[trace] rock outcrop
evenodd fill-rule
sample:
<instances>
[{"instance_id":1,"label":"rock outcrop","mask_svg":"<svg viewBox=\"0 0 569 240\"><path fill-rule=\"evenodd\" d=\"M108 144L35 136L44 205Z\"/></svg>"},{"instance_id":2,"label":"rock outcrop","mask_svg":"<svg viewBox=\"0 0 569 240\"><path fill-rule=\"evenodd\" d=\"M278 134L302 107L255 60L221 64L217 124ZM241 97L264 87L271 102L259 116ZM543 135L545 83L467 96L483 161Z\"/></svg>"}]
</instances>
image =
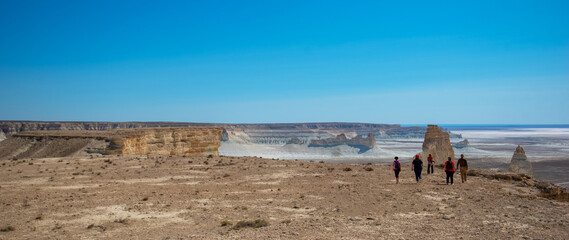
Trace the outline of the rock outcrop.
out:
<instances>
[{"instance_id":1,"label":"rock outcrop","mask_svg":"<svg viewBox=\"0 0 569 240\"><path fill-rule=\"evenodd\" d=\"M0 141L2 141L6 139L6 136L3 131L0 131Z\"/></svg>"},{"instance_id":2,"label":"rock outcrop","mask_svg":"<svg viewBox=\"0 0 569 240\"><path fill-rule=\"evenodd\" d=\"M543 197L560 201L569 202L569 195L566 189L550 182L534 178L532 176L522 173L502 172L498 171L474 169L468 171L468 176L478 176L493 179L519 182L521 186L536 187L541 193L539 194Z\"/></svg>"},{"instance_id":3,"label":"rock outcrop","mask_svg":"<svg viewBox=\"0 0 569 240\"><path fill-rule=\"evenodd\" d=\"M157 128L135 129L125 129L102 131L41 131L23 132L16 134L4 141L0 142L0 158L23 158L32 157L36 158L47 157L64 157L83 152L88 153L111 154L150 154L173 155L211 155L218 156L222 132L222 128L200 127L190 128Z\"/></svg>"},{"instance_id":4,"label":"rock outcrop","mask_svg":"<svg viewBox=\"0 0 569 240\"><path fill-rule=\"evenodd\" d=\"M315 139L310 141L309 147L332 147L342 145L347 145L355 148L359 148L361 150L358 152L362 153L367 151L375 146L376 142L374 135L370 133L365 139L362 135L358 135L352 139L348 139L345 134L341 134L333 138L321 139Z\"/></svg>"},{"instance_id":5,"label":"rock outcrop","mask_svg":"<svg viewBox=\"0 0 569 240\"><path fill-rule=\"evenodd\" d=\"M427 131L426 131L423 145L422 146L422 152L419 154L424 161L430 153L433 157L436 163L440 164L444 163L450 156L454 162L454 151L451 145L449 134L445 132L440 128L436 125L428 125Z\"/></svg>"},{"instance_id":6,"label":"rock outcrop","mask_svg":"<svg viewBox=\"0 0 569 240\"><path fill-rule=\"evenodd\" d=\"M514 152L510 163L509 170L511 172L525 174L529 176L534 176L534 173L532 165L530 161L528 160L524 150L519 144L518 146Z\"/></svg>"},{"instance_id":7,"label":"rock outcrop","mask_svg":"<svg viewBox=\"0 0 569 240\"><path fill-rule=\"evenodd\" d=\"M454 148L463 149L461 148L466 148L470 146L470 144L468 140L469 139L463 139L465 140L456 143L452 145Z\"/></svg>"}]
</instances>

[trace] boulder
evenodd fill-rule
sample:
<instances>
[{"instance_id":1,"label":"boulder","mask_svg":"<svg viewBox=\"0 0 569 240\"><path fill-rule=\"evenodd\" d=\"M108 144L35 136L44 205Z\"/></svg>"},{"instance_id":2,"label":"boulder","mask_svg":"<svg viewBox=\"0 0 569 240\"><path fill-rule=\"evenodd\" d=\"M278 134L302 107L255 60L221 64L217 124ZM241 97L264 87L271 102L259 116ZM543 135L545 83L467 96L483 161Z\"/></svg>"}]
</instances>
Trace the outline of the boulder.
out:
<instances>
[{"instance_id":1,"label":"boulder","mask_svg":"<svg viewBox=\"0 0 569 240\"><path fill-rule=\"evenodd\" d=\"M429 154L432 154L433 158L435 162L440 164L444 163L449 156L454 162L454 151L451 144L450 140L449 133L445 132L440 128L436 125L428 125L427 131L426 131L423 145L422 146L422 152L418 154L420 155L422 160L426 161Z\"/></svg>"},{"instance_id":2,"label":"boulder","mask_svg":"<svg viewBox=\"0 0 569 240\"><path fill-rule=\"evenodd\" d=\"M510 172L519 173L525 174L529 176L534 176L534 173L532 165L530 161L528 160L524 150L519 144L518 146L514 152L510 163L509 170Z\"/></svg>"}]
</instances>

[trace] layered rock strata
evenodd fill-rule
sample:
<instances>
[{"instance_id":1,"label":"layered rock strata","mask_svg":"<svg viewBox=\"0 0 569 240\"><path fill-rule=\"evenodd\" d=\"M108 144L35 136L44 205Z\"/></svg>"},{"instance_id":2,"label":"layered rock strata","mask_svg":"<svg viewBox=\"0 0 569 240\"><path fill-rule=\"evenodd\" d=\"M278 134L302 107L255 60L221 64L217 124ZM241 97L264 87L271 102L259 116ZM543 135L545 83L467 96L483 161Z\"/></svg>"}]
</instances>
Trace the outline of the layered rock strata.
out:
<instances>
[{"instance_id":1,"label":"layered rock strata","mask_svg":"<svg viewBox=\"0 0 569 240\"><path fill-rule=\"evenodd\" d=\"M419 154L424 161L430 153L432 155L435 162L439 164L444 163L450 156L454 162L454 151L451 145L449 133L445 132L440 128L436 125L428 125L424 140L422 147L422 152Z\"/></svg>"},{"instance_id":2,"label":"layered rock strata","mask_svg":"<svg viewBox=\"0 0 569 240\"><path fill-rule=\"evenodd\" d=\"M0 158L53 157L63 157L83 152L88 153L113 154L151 154L174 155L211 155L218 156L222 129L205 127L193 127L191 128L155 128L100 131L46 131L24 132L16 134L0 143Z\"/></svg>"},{"instance_id":3,"label":"layered rock strata","mask_svg":"<svg viewBox=\"0 0 569 240\"><path fill-rule=\"evenodd\" d=\"M224 129L222 140L225 141L242 142L266 144L285 144L290 139L295 137L307 142L312 139L325 138L332 138L342 133L353 135L361 135L365 136L371 133L376 139L411 138L422 138L425 134L426 128L422 127L405 127L395 124L348 123L337 122L321 123L296 123L274 124L226 124L204 123L174 122L51 122L29 121L0 121L0 130L9 136L20 132L29 131L60 130L100 130L147 128L186 127L219 127ZM460 138L460 135L451 133L451 137Z\"/></svg>"},{"instance_id":4,"label":"layered rock strata","mask_svg":"<svg viewBox=\"0 0 569 240\"><path fill-rule=\"evenodd\" d=\"M356 148L360 148L360 153L365 152L371 149L375 146L376 142L374 135L370 133L365 139L362 135L358 135L352 139L348 139L345 134L341 134L333 138L321 139L315 139L310 141L309 147L332 147L342 145L347 145Z\"/></svg>"},{"instance_id":5,"label":"layered rock strata","mask_svg":"<svg viewBox=\"0 0 569 240\"><path fill-rule=\"evenodd\" d=\"M533 169L531 162L528 160L524 150L519 144L518 146L514 152L509 167L509 171L511 172L525 174L529 176L534 176L534 172Z\"/></svg>"}]
</instances>

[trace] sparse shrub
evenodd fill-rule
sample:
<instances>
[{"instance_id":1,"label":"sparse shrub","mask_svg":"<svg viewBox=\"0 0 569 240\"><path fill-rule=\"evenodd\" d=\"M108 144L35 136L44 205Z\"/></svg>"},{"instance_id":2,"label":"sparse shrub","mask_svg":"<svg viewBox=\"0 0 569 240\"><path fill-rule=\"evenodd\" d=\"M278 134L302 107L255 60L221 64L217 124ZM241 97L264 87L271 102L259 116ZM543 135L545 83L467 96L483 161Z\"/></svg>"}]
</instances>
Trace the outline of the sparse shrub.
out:
<instances>
[{"instance_id":1,"label":"sparse shrub","mask_svg":"<svg viewBox=\"0 0 569 240\"><path fill-rule=\"evenodd\" d=\"M115 223L127 224L128 223L128 219L126 218L120 218L122 219L118 219L114 220L114 224Z\"/></svg>"},{"instance_id":2,"label":"sparse shrub","mask_svg":"<svg viewBox=\"0 0 569 240\"><path fill-rule=\"evenodd\" d=\"M285 224L289 224L293 221L289 219L285 220L284 220L280 223Z\"/></svg>"},{"instance_id":3,"label":"sparse shrub","mask_svg":"<svg viewBox=\"0 0 569 240\"><path fill-rule=\"evenodd\" d=\"M142 201L148 201L149 197L147 196L143 198Z\"/></svg>"},{"instance_id":4,"label":"sparse shrub","mask_svg":"<svg viewBox=\"0 0 569 240\"><path fill-rule=\"evenodd\" d=\"M211 154L206 157L208 158L213 158L213 154L212 156Z\"/></svg>"},{"instance_id":5,"label":"sparse shrub","mask_svg":"<svg viewBox=\"0 0 569 240\"><path fill-rule=\"evenodd\" d=\"M373 171L373 168L371 167L364 167L364 170L367 171Z\"/></svg>"},{"instance_id":6,"label":"sparse shrub","mask_svg":"<svg viewBox=\"0 0 569 240\"><path fill-rule=\"evenodd\" d=\"M230 175L226 173L226 174L223 175L224 178L226 178L230 176Z\"/></svg>"},{"instance_id":7,"label":"sparse shrub","mask_svg":"<svg viewBox=\"0 0 569 240\"><path fill-rule=\"evenodd\" d=\"M347 167L342 170L344 171L351 171L353 170L349 167Z\"/></svg>"},{"instance_id":8,"label":"sparse shrub","mask_svg":"<svg viewBox=\"0 0 569 240\"><path fill-rule=\"evenodd\" d=\"M15 228L12 226L5 226L7 227L0 228L0 232L4 232L15 231Z\"/></svg>"},{"instance_id":9,"label":"sparse shrub","mask_svg":"<svg viewBox=\"0 0 569 240\"><path fill-rule=\"evenodd\" d=\"M221 226L227 226L231 225L231 222L224 220L226 221L222 221L221 224Z\"/></svg>"},{"instance_id":10,"label":"sparse shrub","mask_svg":"<svg viewBox=\"0 0 569 240\"><path fill-rule=\"evenodd\" d=\"M242 206L240 207L238 206L233 209L237 210L241 209L242 210L246 210L249 209L245 206Z\"/></svg>"},{"instance_id":11,"label":"sparse shrub","mask_svg":"<svg viewBox=\"0 0 569 240\"><path fill-rule=\"evenodd\" d=\"M318 162L320 163L324 163L324 161L322 160L320 161Z\"/></svg>"},{"instance_id":12,"label":"sparse shrub","mask_svg":"<svg viewBox=\"0 0 569 240\"><path fill-rule=\"evenodd\" d=\"M242 228L248 228L246 227L256 228L265 227L269 225L267 221L259 219L258 219L254 221L240 221L234 225L231 229L232 230L238 230Z\"/></svg>"},{"instance_id":13,"label":"sparse shrub","mask_svg":"<svg viewBox=\"0 0 569 240\"><path fill-rule=\"evenodd\" d=\"M95 228L95 227L100 229L101 231L105 231L106 229L106 227L99 225L91 224L87 226L87 229L91 229Z\"/></svg>"}]
</instances>

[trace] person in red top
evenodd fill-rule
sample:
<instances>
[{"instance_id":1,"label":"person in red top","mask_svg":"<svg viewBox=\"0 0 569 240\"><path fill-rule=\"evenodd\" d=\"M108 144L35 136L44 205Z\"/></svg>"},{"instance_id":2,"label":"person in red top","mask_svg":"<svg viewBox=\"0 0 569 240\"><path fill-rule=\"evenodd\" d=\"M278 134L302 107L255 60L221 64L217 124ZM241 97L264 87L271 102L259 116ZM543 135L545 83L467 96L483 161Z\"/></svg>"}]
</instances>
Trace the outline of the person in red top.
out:
<instances>
[{"instance_id":1,"label":"person in red top","mask_svg":"<svg viewBox=\"0 0 569 240\"><path fill-rule=\"evenodd\" d=\"M431 174L434 173L434 162L435 162L431 154L430 153L427 159L428 163L428 165L427 174Z\"/></svg>"},{"instance_id":2,"label":"person in red top","mask_svg":"<svg viewBox=\"0 0 569 240\"><path fill-rule=\"evenodd\" d=\"M452 157L448 157L448 159L445 163L446 181L447 186L449 183L449 178L450 180L451 185L453 185L453 176L455 172L455 165L451 158Z\"/></svg>"}]
</instances>

